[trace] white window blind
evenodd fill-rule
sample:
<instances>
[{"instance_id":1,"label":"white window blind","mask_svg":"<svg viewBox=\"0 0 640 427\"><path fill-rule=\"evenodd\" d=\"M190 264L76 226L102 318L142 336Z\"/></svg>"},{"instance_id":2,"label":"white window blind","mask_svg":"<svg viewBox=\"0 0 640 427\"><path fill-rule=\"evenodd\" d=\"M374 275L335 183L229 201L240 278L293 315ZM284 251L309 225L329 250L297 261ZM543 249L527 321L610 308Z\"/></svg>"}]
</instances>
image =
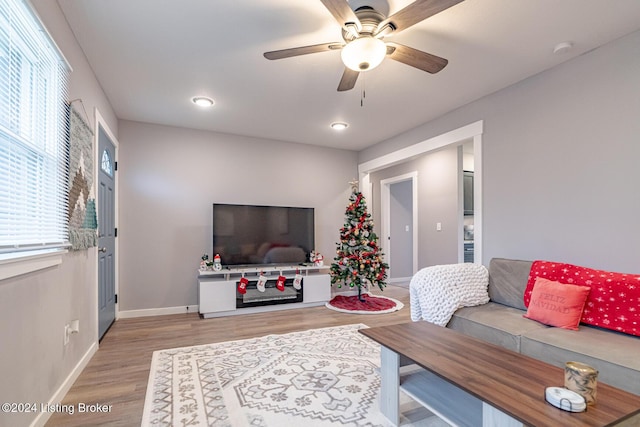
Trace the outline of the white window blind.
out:
<instances>
[{"instance_id":1,"label":"white window blind","mask_svg":"<svg viewBox=\"0 0 640 427\"><path fill-rule=\"evenodd\" d=\"M26 0L0 0L0 253L65 246L68 241L68 167L69 161L68 132L67 79L69 72L66 62Z\"/></svg>"}]
</instances>

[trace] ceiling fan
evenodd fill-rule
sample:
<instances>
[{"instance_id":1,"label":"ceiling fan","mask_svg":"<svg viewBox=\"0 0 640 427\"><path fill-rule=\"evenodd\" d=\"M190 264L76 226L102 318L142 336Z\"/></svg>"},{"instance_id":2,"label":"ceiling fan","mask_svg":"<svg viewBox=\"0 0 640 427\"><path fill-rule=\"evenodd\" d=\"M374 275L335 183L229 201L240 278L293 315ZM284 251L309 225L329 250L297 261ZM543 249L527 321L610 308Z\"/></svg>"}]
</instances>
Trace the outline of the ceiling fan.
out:
<instances>
[{"instance_id":1,"label":"ceiling fan","mask_svg":"<svg viewBox=\"0 0 640 427\"><path fill-rule=\"evenodd\" d=\"M382 41L386 37L404 30L464 0L417 0L394 14L388 17L369 6L362 6L353 11L346 0L320 0L342 27L342 36L345 42L336 42L278 50L264 53L266 59L273 60L326 51L340 50L345 69L337 90L346 91L354 87L360 72L368 71L378 66L386 57L433 74L443 69L449 62L445 59L398 43Z\"/></svg>"}]
</instances>

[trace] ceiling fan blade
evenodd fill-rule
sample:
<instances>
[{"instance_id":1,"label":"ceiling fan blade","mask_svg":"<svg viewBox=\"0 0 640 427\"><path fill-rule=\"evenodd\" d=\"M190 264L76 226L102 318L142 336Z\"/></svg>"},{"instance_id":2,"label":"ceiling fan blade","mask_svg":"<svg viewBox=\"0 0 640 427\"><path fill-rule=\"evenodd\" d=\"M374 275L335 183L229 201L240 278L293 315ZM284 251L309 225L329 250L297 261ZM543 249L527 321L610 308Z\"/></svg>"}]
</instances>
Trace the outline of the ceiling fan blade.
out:
<instances>
[{"instance_id":1,"label":"ceiling fan blade","mask_svg":"<svg viewBox=\"0 0 640 427\"><path fill-rule=\"evenodd\" d=\"M264 57L270 60L274 60L297 56L315 53L328 51L335 50L339 50L343 47L343 43L326 43L322 44L286 49L281 50L266 52L264 53Z\"/></svg>"},{"instance_id":2,"label":"ceiling fan blade","mask_svg":"<svg viewBox=\"0 0 640 427\"><path fill-rule=\"evenodd\" d=\"M463 1L464 0L417 0L407 6L380 23L377 31L382 30L388 23L392 24L396 32L404 30Z\"/></svg>"},{"instance_id":3,"label":"ceiling fan blade","mask_svg":"<svg viewBox=\"0 0 640 427\"><path fill-rule=\"evenodd\" d=\"M330 12L334 17L339 24L349 30L349 26L346 24L355 24L358 33L362 28L361 24L358 18L347 2L347 0L320 0L324 5ZM359 34L355 34L356 37Z\"/></svg>"},{"instance_id":4,"label":"ceiling fan blade","mask_svg":"<svg viewBox=\"0 0 640 427\"><path fill-rule=\"evenodd\" d=\"M360 73L345 67L345 70L343 74L337 90L341 92L341 91L345 91L350 90L354 88L358 77Z\"/></svg>"},{"instance_id":5,"label":"ceiling fan blade","mask_svg":"<svg viewBox=\"0 0 640 427\"><path fill-rule=\"evenodd\" d=\"M413 48L395 43L387 42L387 57L405 64L433 74L434 74L440 71L448 64L448 60Z\"/></svg>"}]
</instances>

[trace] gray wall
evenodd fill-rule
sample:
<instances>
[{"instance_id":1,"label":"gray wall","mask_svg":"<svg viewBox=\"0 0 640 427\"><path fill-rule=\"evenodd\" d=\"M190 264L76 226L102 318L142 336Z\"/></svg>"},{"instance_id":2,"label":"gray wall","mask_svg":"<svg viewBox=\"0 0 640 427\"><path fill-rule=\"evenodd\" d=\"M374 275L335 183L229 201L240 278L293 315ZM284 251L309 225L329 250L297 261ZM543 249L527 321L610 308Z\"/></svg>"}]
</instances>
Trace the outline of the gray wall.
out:
<instances>
[{"instance_id":1,"label":"gray wall","mask_svg":"<svg viewBox=\"0 0 640 427\"><path fill-rule=\"evenodd\" d=\"M637 218L640 211L637 164L640 157L640 119L640 31L618 40L479 100L403 134L361 152L358 161L364 162L395 150L427 139L478 120L484 120L483 151L484 252L483 263L487 264L492 257L557 260L622 272L640 273L640 250Z\"/></svg>"},{"instance_id":2,"label":"gray wall","mask_svg":"<svg viewBox=\"0 0 640 427\"><path fill-rule=\"evenodd\" d=\"M418 268L434 265L455 263L458 259L458 247L459 243L458 226L458 158L457 146L447 148L423 155L415 159L371 174L370 179L373 189L373 215L374 223L381 225L380 186L381 180L417 171L418 213L419 222L418 233ZM436 231L436 222L442 223L442 231ZM376 231L382 231L376 224ZM386 242L382 240L383 250Z\"/></svg>"},{"instance_id":3,"label":"gray wall","mask_svg":"<svg viewBox=\"0 0 640 427\"><path fill-rule=\"evenodd\" d=\"M126 121L119 123L121 146L119 168L119 189L120 311L197 305L197 270L202 253L212 254L211 218L213 202L228 203L311 207L315 208L316 247L325 257L325 264L332 261L350 190L348 182L357 176L357 152L333 149Z\"/></svg>"},{"instance_id":4,"label":"gray wall","mask_svg":"<svg viewBox=\"0 0 640 427\"><path fill-rule=\"evenodd\" d=\"M95 278L96 274L96 249L65 254L60 266L0 281L0 341L2 349L0 363L0 402L30 402L47 403L97 339ZM55 1L47 0L31 0L49 31L74 69L70 77L69 100L81 98L93 126L95 122L93 111L97 107L113 132L117 132L117 124L113 111ZM0 412L0 425L5 426L29 425L38 414L9 414ZM68 346L63 345L64 325L75 318L80 320L80 333L72 335ZM73 106L81 107L76 101Z\"/></svg>"}]
</instances>

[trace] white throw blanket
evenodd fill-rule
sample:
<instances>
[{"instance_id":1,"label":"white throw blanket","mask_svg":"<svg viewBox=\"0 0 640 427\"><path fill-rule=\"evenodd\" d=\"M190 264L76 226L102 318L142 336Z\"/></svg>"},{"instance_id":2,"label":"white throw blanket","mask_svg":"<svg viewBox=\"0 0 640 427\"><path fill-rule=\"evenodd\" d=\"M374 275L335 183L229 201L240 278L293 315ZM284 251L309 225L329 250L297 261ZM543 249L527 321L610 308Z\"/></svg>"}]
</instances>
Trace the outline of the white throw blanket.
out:
<instances>
[{"instance_id":1,"label":"white throw blanket","mask_svg":"<svg viewBox=\"0 0 640 427\"><path fill-rule=\"evenodd\" d=\"M424 268L416 273L410 281L410 295L411 315L412 321L424 320L444 327L458 308L484 304L489 302L488 287L488 271L483 265L469 263L459 264L441 265Z\"/></svg>"}]
</instances>

